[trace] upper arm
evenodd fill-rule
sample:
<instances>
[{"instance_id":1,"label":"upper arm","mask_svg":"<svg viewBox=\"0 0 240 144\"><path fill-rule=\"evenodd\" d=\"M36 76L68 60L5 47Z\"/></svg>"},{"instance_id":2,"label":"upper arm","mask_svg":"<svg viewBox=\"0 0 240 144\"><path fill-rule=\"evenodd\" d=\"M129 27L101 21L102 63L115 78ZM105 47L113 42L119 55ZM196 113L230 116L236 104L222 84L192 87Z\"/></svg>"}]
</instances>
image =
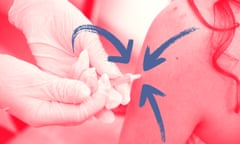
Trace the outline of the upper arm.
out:
<instances>
[{"instance_id":1,"label":"upper arm","mask_svg":"<svg viewBox=\"0 0 240 144\"><path fill-rule=\"evenodd\" d=\"M207 104L202 100L202 97L209 88L206 84L209 78L213 75L214 71L210 64L209 59L210 50L207 47L210 32L197 20L191 11L187 3L177 1L174 2L158 15L152 24L149 30L144 43L139 61L138 67L136 72L142 74L142 78L134 83L131 94L132 100L128 108L123 130L122 135L122 139L127 139L131 142L133 141L139 143L160 143L161 139L160 131L158 126L150 104L148 102L141 108L139 107L139 103L141 92L142 84L149 84L165 93L166 97L155 97L164 123L167 143L185 143L188 138L193 132L195 127L198 123L202 114L202 107ZM178 34L182 31L192 27L198 28L199 29L181 38L168 47L159 57L166 58L165 62L148 71L143 71L143 61L146 48L149 45L151 54L162 44L170 38ZM132 134L130 129L134 129L136 133Z\"/></svg>"}]
</instances>

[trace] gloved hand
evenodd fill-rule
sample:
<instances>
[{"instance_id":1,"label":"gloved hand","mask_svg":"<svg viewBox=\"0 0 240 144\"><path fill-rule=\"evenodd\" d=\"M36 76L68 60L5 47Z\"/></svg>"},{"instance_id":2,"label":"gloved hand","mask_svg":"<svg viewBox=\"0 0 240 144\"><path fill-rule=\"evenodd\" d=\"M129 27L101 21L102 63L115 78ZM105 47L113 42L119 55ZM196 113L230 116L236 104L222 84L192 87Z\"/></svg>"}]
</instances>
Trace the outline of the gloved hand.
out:
<instances>
[{"instance_id":1,"label":"gloved hand","mask_svg":"<svg viewBox=\"0 0 240 144\"><path fill-rule=\"evenodd\" d=\"M111 80L123 77L116 65L107 61L107 55L96 33L84 32L80 33L75 40L74 53L73 52L71 44L71 40L74 29L83 24L90 24L90 22L79 10L66 0L15 0L14 3L9 12L9 18L10 22L23 31L32 52L37 61L37 65L43 70L49 73L62 77L77 79L79 79L81 69L77 67L80 52L84 49L88 51L90 64L96 69L98 75L107 74ZM114 86L114 87L122 96L121 104L127 104L130 100L130 83L122 83Z\"/></svg>"},{"instance_id":2,"label":"gloved hand","mask_svg":"<svg viewBox=\"0 0 240 144\"><path fill-rule=\"evenodd\" d=\"M42 71L33 65L17 59L11 56L5 55L0 55L0 63L1 67L0 74L0 108L5 110L14 115L20 119L31 125L36 126L48 125L55 124L78 124L90 118L99 112L104 108L106 104L107 98L110 88L107 75L105 74L100 77L98 81L98 86L93 94L91 93L90 88L82 82L78 80L72 80L64 78L60 78Z\"/></svg>"},{"instance_id":3,"label":"gloved hand","mask_svg":"<svg viewBox=\"0 0 240 144\"><path fill-rule=\"evenodd\" d=\"M104 122L111 122L115 119L114 115L111 110L112 109L116 108L121 103L122 99L122 97L119 92L118 92L113 88L123 83L128 85L129 91L132 83L134 80L140 77L140 75L127 74L122 77L117 78L112 80L110 80L107 74L104 74L105 79L103 80L105 86L106 84L108 88L107 93L107 97L105 107L101 112L94 116L96 116L96 117ZM78 68L78 79L82 81L90 87L92 93L93 92L94 93L98 88L100 86L98 80L99 76L97 75L96 70L95 68L90 68L89 59L89 58L87 50L83 50L85 51L82 51L79 57L78 62L74 66Z\"/></svg>"}]
</instances>

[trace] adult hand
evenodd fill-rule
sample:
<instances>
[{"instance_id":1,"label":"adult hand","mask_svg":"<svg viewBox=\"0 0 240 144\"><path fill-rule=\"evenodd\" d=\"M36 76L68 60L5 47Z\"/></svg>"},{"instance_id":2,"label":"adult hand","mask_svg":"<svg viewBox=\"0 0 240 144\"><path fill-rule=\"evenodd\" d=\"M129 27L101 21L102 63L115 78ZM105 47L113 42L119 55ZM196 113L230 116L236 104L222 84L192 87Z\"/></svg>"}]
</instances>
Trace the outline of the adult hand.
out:
<instances>
[{"instance_id":1,"label":"adult hand","mask_svg":"<svg viewBox=\"0 0 240 144\"><path fill-rule=\"evenodd\" d=\"M9 18L10 22L23 31L32 52L37 61L37 65L42 69L47 72L58 76L76 79L79 79L81 69L77 67L80 52L84 49L88 51L89 59L91 66L96 68L98 75L101 75L105 73L109 75L110 79L115 79L123 76L115 64L108 62L106 53L97 35L89 32L81 32L75 40L74 53L72 49L71 40L74 29L80 25L86 24L90 24L90 22L79 10L66 0L15 0L14 3L9 12ZM122 96L121 104L127 104L130 100L130 84L127 82L113 86Z\"/></svg>"},{"instance_id":2,"label":"adult hand","mask_svg":"<svg viewBox=\"0 0 240 144\"><path fill-rule=\"evenodd\" d=\"M13 115L33 126L39 126L57 124L64 124L68 125L71 124L78 124L90 118L99 112L105 107L107 100L107 94L109 93L110 87L108 80L107 74L101 76L98 81L98 86L95 92L91 94L90 88L83 82L78 80L74 80L63 78L58 77L47 73L40 70L40 69L33 65L17 59L11 56L7 55L0 55L0 66L1 64L0 79L1 82L0 87L0 108L4 109Z\"/></svg>"}]
</instances>

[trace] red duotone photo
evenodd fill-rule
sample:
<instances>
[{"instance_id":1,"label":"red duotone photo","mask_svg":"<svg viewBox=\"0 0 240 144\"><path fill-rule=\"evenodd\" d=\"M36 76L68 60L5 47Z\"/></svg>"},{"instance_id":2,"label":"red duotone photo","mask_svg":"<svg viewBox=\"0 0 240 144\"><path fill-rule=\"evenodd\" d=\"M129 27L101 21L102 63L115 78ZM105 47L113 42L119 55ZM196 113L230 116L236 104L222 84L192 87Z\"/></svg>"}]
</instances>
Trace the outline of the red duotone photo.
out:
<instances>
[{"instance_id":1,"label":"red duotone photo","mask_svg":"<svg viewBox=\"0 0 240 144\"><path fill-rule=\"evenodd\" d=\"M150 1L124 0L22 0L0 0L0 144L240 144L240 45L240 0L154 0Z\"/></svg>"}]
</instances>

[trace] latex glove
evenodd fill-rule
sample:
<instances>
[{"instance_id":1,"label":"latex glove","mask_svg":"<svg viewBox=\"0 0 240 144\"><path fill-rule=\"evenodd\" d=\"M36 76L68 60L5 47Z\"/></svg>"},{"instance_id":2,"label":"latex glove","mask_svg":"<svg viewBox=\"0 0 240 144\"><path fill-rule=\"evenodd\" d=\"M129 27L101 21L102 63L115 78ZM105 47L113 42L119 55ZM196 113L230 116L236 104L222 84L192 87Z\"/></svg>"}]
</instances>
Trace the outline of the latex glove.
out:
<instances>
[{"instance_id":1,"label":"latex glove","mask_svg":"<svg viewBox=\"0 0 240 144\"><path fill-rule=\"evenodd\" d=\"M82 51L79 57L78 61L75 66L77 70L75 74L74 73L74 77L82 81L86 84L87 84L89 88L90 88L92 93L95 93L98 88L102 86L100 85L105 85L108 87L107 96L107 100L105 106L105 107L109 108L109 109L104 108L104 109L93 117L94 119L95 117L102 121L106 123L110 123L114 121L115 119L115 117L113 113L110 109L113 108L115 108L121 103L122 97L121 95L112 88L111 83L107 74L104 74L100 77L103 77L103 79L100 83L99 81L100 81L95 68L90 68L89 59L88 53L87 50L83 50L85 51Z\"/></svg>"},{"instance_id":2,"label":"latex glove","mask_svg":"<svg viewBox=\"0 0 240 144\"><path fill-rule=\"evenodd\" d=\"M107 92L107 98L106 102L105 109L96 115L96 117L104 122L108 122L109 123L114 121L115 117L112 111L110 110L117 108L121 102L122 100L122 95L113 88L123 83L124 84L128 84L127 86L130 92L130 86L134 79L139 78L139 75L136 75L128 74L122 77L112 80L110 80L107 74L103 74L102 77L104 77L104 81L102 81L109 89ZM78 79L82 81L90 87L92 93L94 93L100 85L99 84L98 80L99 76L97 75L96 70L95 68L91 68L89 62L89 58L87 50L83 50L85 51L82 51L79 57L78 61L75 66L78 70L76 74L73 75Z\"/></svg>"},{"instance_id":3,"label":"latex glove","mask_svg":"<svg viewBox=\"0 0 240 144\"><path fill-rule=\"evenodd\" d=\"M98 74L101 75L105 73L109 75L110 79L118 78L123 76L115 64L111 63L107 61L107 55L99 39L97 34L88 32L81 32L75 40L74 53L72 49L71 40L74 29L81 25L86 24L90 24L90 21L75 7L71 3L66 0L15 0L14 3L9 12L9 18L10 22L23 31L32 52L36 59L38 66L45 71L63 77L73 78L76 79L76 75L79 75L78 68L73 66L77 63L80 52L85 48L88 52L91 66L95 67ZM125 104L129 103L130 99L130 89L128 84L122 83L114 87L122 96L121 104Z\"/></svg>"},{"instance_id":4,"label":"latex glove","mask_svg":"<svg viewBox=\"0 0 240 144\"><path fill-rule=\"evenodd\" d=\"M11 56L5 55L0 55L0 63L1 67L0 74L0 107L15 116L27 123L33 126L39 126L55 124L68 124L66 125L78 124L90 118L100 111L105 107L106 101L106 97L108 93L109 89L109 85L106 85L105 82L106 76L100 77L98 81L98 87L95 92L90 95L91 91L84 83L78 80L72 80L64 78L60 78L42 71L33 65L17 59Z\"/></svg>"}]
</instances>

